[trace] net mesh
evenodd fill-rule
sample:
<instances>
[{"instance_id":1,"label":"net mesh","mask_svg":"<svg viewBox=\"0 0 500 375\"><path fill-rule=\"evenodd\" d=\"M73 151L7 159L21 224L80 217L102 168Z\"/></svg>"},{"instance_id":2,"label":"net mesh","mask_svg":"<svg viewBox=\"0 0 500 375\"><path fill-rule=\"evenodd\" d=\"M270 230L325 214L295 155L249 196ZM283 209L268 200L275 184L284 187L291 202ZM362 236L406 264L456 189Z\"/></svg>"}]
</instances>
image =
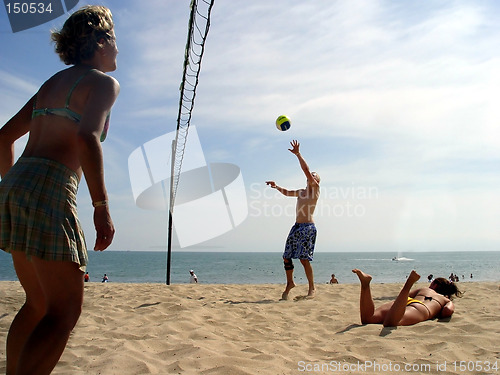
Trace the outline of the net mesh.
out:
<instances>
[{"instance_id":1,"label":"net mesh","mask_svg":"<svg viewBox=\"0 0 500 375\"><path fill-rule=\"evenodd\" d=\"M170 210L173 210L176 195L179 182L182 165L188 133L193 111L197 85L198 85L202 59L210 25L210 16L214 0L192 0L190 17L189 21L187 42L185 52L182 81L180 87L180 96L176 136L173 147L173 151L172 178L170 192Z\"/></svg>"}]
</instances>

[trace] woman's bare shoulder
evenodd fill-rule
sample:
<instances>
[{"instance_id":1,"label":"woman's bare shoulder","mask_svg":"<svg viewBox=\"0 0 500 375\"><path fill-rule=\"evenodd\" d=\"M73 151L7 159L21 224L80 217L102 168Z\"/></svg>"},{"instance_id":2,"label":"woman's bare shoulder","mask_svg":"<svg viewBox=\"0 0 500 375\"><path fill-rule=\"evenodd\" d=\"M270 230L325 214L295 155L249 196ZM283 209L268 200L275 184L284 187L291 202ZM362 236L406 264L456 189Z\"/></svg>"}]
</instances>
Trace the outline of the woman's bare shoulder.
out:
<instances>
[{"instance_id":1,"label":"woman's bare shoulder","mask_svg":"<svg viewBox=\"0 0 500 375\"><path fill-rule=\"evenodd\" d=\"M419 293L434 293L436 292L432 289L428 287L423 287L419 288L413 290Z\"/></svg>"},{"instance_id":2,"label":"woman's bare shoulder","mask_svg":"<svg viewBox=\"0 0 500 375\"><path fill-rule=\"evenodd\" d=\"M93 69L89 74L91 82L94 85L105 88L111 88L115 90L119 90L120 85L117 79L107 74L95 69Z\"/></svg>"}]
</instances>

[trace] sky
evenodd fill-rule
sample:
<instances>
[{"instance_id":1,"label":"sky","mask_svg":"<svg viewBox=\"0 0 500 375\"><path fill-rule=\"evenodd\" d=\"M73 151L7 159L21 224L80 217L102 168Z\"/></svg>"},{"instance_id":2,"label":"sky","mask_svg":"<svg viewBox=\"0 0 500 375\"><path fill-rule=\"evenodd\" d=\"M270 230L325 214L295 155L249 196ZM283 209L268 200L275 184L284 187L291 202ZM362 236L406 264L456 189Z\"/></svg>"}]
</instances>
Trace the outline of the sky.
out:
<instances>
[{"instance_id":1,"label":"sky","mask_svg":"<svg viewBox=\"0 0 500 375\"><path fill-rule=\"evenodd\" d=\"M337 1L255 0L249 1L215 0L191 123L195 127L207 163L228 163L239 167L246 194L248 214L240 224L225 233L192 246L180 248L178 238L172 237L176 251L224 251L281 252L294 218L295 199L284 197L264 185L268 179L291 190L305 187L305 179L295 156L288 151L290 141L297 138L304 159L321 177L321 196L314 216L318 232L316 252L373 251L407 252L418 251L461 251L500 250L500 105L500 25L497 20L500 9L498 1L415 1L345 0ZM191 0L107 0L99 3L112 9L119 51L117 71L109 73L119 81L122 89L111 114L111 127L103 146L106 182L116 234L110 250L165 250L167 241L167 212L137 208L131 186L128 157L145 143L176 130L180 87ZM67 15L31 29L13 34L4 7L0 11L0 124L6 123L54 72L65 68L50 44L50 29L61 27ZM90 249L95 241L90 196L83 180L78 195L79 214ZM287 115L293 124L287 132L277 131L274 122L279 115ZM27 137L16 143L16 156L20 156ZM216 213L205 222L218 222ZM81 0L76 7L89 4Z\"/></svg>"}]
</instances>

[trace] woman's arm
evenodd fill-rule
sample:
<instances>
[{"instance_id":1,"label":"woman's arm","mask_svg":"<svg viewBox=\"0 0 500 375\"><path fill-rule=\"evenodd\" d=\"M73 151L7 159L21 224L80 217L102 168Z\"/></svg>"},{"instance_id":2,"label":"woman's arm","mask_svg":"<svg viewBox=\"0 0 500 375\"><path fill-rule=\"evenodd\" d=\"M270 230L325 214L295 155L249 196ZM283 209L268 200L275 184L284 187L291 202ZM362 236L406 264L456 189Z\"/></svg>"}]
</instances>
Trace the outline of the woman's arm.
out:
<instances>
[{"instance_id":1,"label":"woman's arm","mask_svg":"<svg viewBox=\"0 0 500 375\"><path fill-rule=\"evenodd\" d=\"M80 162L83 170L91 198L93 203L100 202L107 202L96 207L94 211L94 223L96 230L96 242L94 250L103 250L110 245L114 235L115 230L109 212L109 207L107 203L108 198L104 178L103 156L100 141L100 137L103 130L106 119L119 93L119 84L115 79L109 76L103 74L95 77L96 81L93 88L89 94L79 127L78 136L78 150Z\"/></svg>"},{"instance_id":2,"label":"woman's arm","mask_svg":"<svg viewBox=\"0 0 500 375\"><path fill-rule=\"evenodd\" d=\"M3 178L14 163L14 145L15 141L25 135L29 130L31 119L34 97L32 97L22 108L19 112L8 121L0 130L0 176Z\"/></svg>"},{"instance_id":3,"label":"woman's arm","mask_svg":"<svg viewBox=\"0 0 500 375\"><path fill-rule=\"evenodd\" d=\"M443 307L440 313L439 317L442 318L446 318L451 317L455 310L455 308L453 303L450 299Z\"/></svg>"}]
</instances>

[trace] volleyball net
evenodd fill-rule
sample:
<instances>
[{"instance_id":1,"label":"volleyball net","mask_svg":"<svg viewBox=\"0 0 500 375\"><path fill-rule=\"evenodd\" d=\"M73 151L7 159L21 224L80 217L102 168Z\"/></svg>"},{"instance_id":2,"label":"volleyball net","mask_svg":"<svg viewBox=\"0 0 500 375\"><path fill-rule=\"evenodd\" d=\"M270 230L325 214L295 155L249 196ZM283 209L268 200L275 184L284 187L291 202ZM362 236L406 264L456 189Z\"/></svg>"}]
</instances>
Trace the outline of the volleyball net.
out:
<instances>
[{"instance_id":1,"label":"volleyball net","mask_svg":"<svg viewBox=\"0 0 500 375\"><path fill-rule=\"evenodd\" d=\"M209 32L211 11L215 0L192 0L191 5L191 10L188 28L188 34L185 52L182 81L180 87L180 95L177 122L176 136L172 148L172 170L170 190L170 213L172 213L177 192L189 129L192 116L201 67L202 60L205 48L205 43Z\"/></svg>"},{"instance_id":2,"label":"volleyball net","mask_svg":"<svg viewBox=\"0 0 500 375\"><path fill-rule=\"evenodd\" d=\"M173 228L173 213L182 167L186 146L187 139L193 111L197 85L198 85L202 59L205 48L205 44L210 26L210 16L214 0L192 0L191 5L191 10L188 27L188 33L183 68L183 75L180 87L180 94L176 134L175 138L172 145L169 210L167 254L166 285L170 285L171 279L171 260Z\"/></svg>"}]
</instances>

